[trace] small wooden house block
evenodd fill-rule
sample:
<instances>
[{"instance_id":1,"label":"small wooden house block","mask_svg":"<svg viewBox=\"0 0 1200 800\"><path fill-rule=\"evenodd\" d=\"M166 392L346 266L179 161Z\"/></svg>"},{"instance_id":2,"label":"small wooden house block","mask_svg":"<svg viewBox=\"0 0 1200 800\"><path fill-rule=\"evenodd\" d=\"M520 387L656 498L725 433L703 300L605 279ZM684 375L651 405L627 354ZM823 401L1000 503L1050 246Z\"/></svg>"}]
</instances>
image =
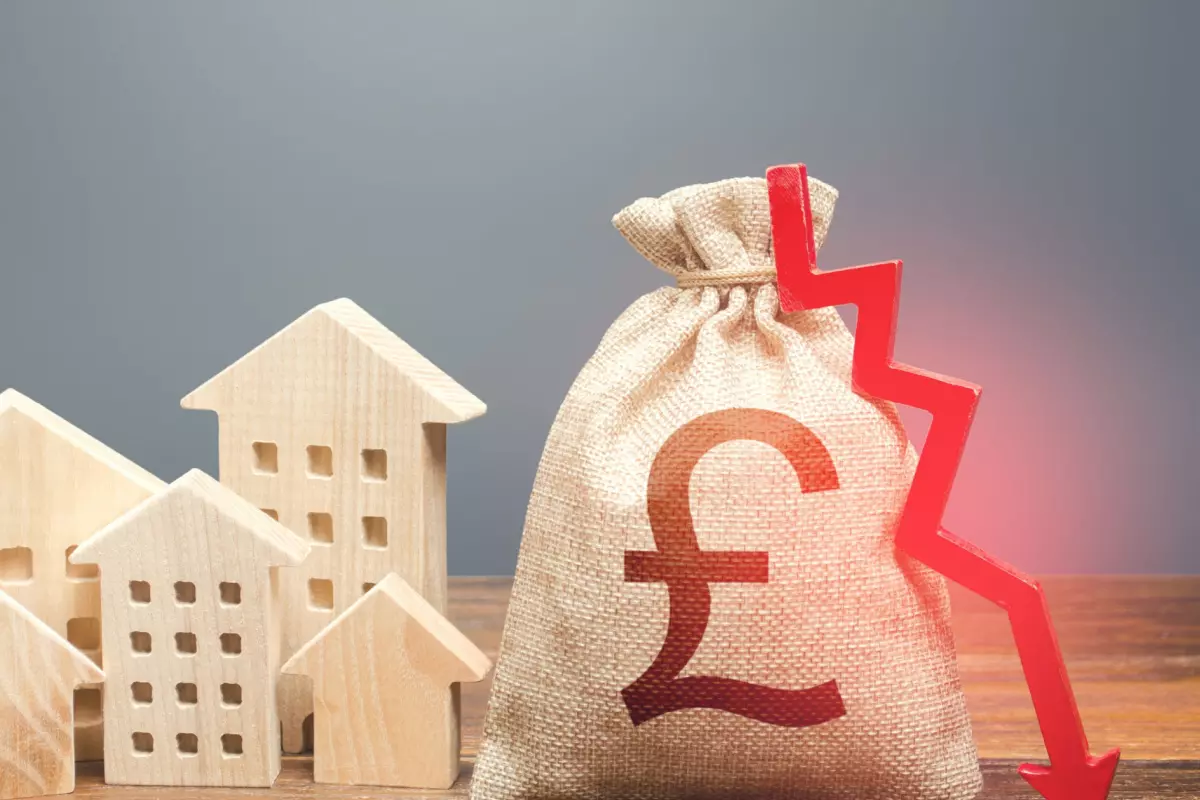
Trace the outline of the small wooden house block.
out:
<instances>
[{"instance_id":1,"label":"small wooden house block","mask_svg":"<svg viewBox=\"0 0 1200 800\"><path fill-rule=\"evenodd\" d=\"M280 743L275 691L279 666L279 603L277 567L302 564L310 548L302 539L202 472L194 469L84 542L71 556L72 563L94 563L100 566L104 639L108 678L105 696L105 782L126 785L270 787L280 770Z\"/></svg>"},{"instance_id":2,"label":"small wooden house block","mask_svg":"<svg viewBox=\"0 0 1200 800\"><path fill-rule=\"evenodd\" d=\"M9 389L0 394L0 588L97 663L102 665L100 595L96 569L69 564L68 557L75 547L92 534L166 485L161 480L19 392ZM75 751L79 760L97 760L102 757L101 688L84 686L75 694Z\"/></svg>"},{"instance_id":3,"label":"small wooden house block","mask_svg":"<svg viewBox=\"0 0 1200 800\"><path fill-rule=\"evenodd\" d=\"M75 774L73 692L82 683L99 684L105 677L91 660L50 627L4 592L0 590L0 800L70 793L74 790Z\"/></svg>"},{"instance_id":4,"label":"small wooden house block","mask_svg":"<svg viewBox=\"0 0 1200 800\"><path fill-rule=\"evenodd\" d=\"M448 789L459 775L459 683L483 680L492 666L488 658L427 601L396 574L388 575L301 649L282 667L285 673L311 676L315 696L314 775L317 783Z\"/></svg>"},{"instance_id":5,"label":"small wooden house block","mask_svg":"<svg viewBox=\"0 0 1200 800\"><path fill-rule=\"evenodd\" d=\"M310 541L313 553L301 568L282 575L284 606L283 658L287 658L388 573L398 573L442 612L446 604L446 425L483 415L485 405L350 300L342 299L317 306L183 399L184 408L215 410L219 416L220 481ZM280 685L284 751L299 752L303 746L303 724L312 711L310 686L286 675Z\"/></svg>"}]
</instances>

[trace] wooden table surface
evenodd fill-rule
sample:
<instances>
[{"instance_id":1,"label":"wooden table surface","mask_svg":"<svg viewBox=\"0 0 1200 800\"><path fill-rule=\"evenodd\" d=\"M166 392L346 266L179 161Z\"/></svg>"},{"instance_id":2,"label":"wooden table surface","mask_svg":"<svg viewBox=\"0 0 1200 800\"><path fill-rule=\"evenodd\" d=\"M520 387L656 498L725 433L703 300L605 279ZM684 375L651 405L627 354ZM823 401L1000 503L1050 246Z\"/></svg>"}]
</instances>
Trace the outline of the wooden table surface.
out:
<instances>
[{"instance_id":1,"label":"wooden table surface","mask_svg":"<svg viewBox=\"0 0 1200 800\"><path fill-rule=\"evenodd\" d=\"M1043 581L1092 748L1097 755L1119 745L1123 753L1109 800L1200 798L1200 577L1049 577ZM964 592L953 591L953 610L961 670L985 774L985 788L980 800L1037 799L1038 795L1015 772L1020 760L1043 760L1045 754L1005 617L997 608ZM463 686L464 777L447 793L312 785L310 757L286 757L282 774L273 790L173 789L104 786L100 764L80 764L76 794L110 800L187 797L193 800L234 797L308 798L463 797L477 746L490 683ZM451 581L451 619L474 641L495 659L511 584L508 578L456 578Z\"/></svg>"}]
</instances>

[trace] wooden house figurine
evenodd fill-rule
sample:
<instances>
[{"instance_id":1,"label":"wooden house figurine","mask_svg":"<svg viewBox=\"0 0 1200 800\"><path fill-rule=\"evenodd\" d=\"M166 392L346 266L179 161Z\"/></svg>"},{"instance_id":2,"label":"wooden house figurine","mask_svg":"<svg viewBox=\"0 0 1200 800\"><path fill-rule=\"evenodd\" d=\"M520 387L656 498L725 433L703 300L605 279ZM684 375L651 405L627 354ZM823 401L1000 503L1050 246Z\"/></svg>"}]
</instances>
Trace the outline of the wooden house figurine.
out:
<instances>
[{"instance_id":1,"label":"wooden house figurine","mask_svg":"<svg viewBox=\"0 0 1200 800\"><path fill-rule=\"evenodd\" d=\"M107 682L105 697L105 782L122 785L270 787L280 770L280 742L275 690L279 666L278 567L300 565L310 549L302 539L202 472L194 469L87 540L70 557L74 563L96 563L100 567Z\"/></svg>"},{"instance_id":2,"label":"wooden house figurine","mask_svg":"<svg viewBox=\"0 0 1200 800\"><path fill-rule=\"evenodd\" d=\"M446 605L446 425L483 415L485 405L349 299L340 299L317 306L183 399L183 407L218 412L220 481L310 541L313 551L305 565L282 576L284 607L283 658L287 658L388 573L397 572L441 612ZM284 751L299 752L304 744L303 726L312 709L310 688L305 681L285 676L280 685Z\"/></svg>"},{"instance_id":3,"label":"wooden house figurine","mask_svg":"<svg viewBox=\"0 0 1200 800\"><path fill-rule=\"evenodd\" d=\"M68 556L80 542L166 485L161 480L16 390L9 389L0 394L0 588L101 666L100 595L97 569L69 564ZM97 760L102 757L101 686L83 686L75 693L75 753L80 760Z\"/></svg>"},{"instance_id":4,"label":"wooden house figurine","mask_svg":"<svg viewBox=\"0 0 1200 800\"><path fill-rule=\"evenodd\" d=\"M80 684L99 684L105 677L95 663L44 622L6 593L0 590L0 800L71 793L74 789L75 771L73 693Z\"/></svg>"},{"instance_id":5,"label":"wooden house figurine","mask_svg":"<svg viewBox=\"0 0 1200 800\"><path fill-rule=\"evenodd\" d=\"M491 669L491 661L438 611L394 572L383 579L294 655L283 667L283 672L312 678L315 701L314 734L314 776L317 783L393 786L430 789L449 789L459 774L459 683L481 681Z\"/></svg>"}]
</instances>

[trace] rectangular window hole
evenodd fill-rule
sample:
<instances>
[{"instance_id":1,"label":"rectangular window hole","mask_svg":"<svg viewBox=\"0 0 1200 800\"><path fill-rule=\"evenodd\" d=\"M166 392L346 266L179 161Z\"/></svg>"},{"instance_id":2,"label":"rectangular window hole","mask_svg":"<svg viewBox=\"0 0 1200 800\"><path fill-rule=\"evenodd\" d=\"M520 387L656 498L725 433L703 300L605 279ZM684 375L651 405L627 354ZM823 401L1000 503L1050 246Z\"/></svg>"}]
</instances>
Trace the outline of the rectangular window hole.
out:
<instances>
[{"instance_id":1,"label":"rectangular window hole","mask_svg":"<svg viewBox=\"0 0 1200 800\"><path fill-rule=\"evenodd\" d=\"M241 605L241 589L240 584L231 582L222 582L219 584L220 600L223 605L231 606Z\"/></svg>"},{"instance_id":2,"label":"rectangular window hole","mask_svg":"<svg viewBox=\"0 0 1200 800\"><path fill-rule=\"evenodd\" d=\"M142 605L151 603L151 589L149 583L145 581L131 581L129 585L130 589L130 599L132 603Z\"/></svg>"},{"instance_id":3,"label":"rectangular window hole","mask_svg":"<svg viewBox=\"0 0 1200 800\"><path fill-rule=\"evenodd\" d=\"M243 749L242 736L238 734L225 733L221 738L223 755L231 757L237 757L243 755Z\"/></svg>"},{"instance_id":4,"label":"rectangular window hole","mask_svg":"<svg viewBox=\"0 0 1200 800\"><path fill-rule=\"evenodd\" d=\"M333 585L331 580L314 578L309 580L308 584L309 594L309 606L314 609L321 610L332 610L334 604L333 591Z\"/></svg>"},{"instance_id":5,"label":"rectangular window hole","mask_svg":"<svg viewBox=\"0 0 1200 800\"><path fill-rule=\"evenodd\" d=\"M235 633L224 633L220 635L221 652L228 656L239 655L242 651L242 641L240 635Z\"/></svg>"},{"instance_id":6,"label":"rectangular window hole","mask_svg":"<svg viewBox=\"0 0 1200 800\"><path fill-rule=\"evenodd\" d=\"M76 723L86 723L100 721L102 714L102 697L100 689L88 687L77 689L74 694L74 718Z\"/></svg>"},{"instance_id":7,"label":"rectangular window hole","mask_svg":"<svg viewBox=\"0 0 1200 800\"><path fill-rule=\"evenodd\" d=\"M174 584L176 602L181 605L190 605L196 603L196 591L194 583L185 581L181 581Z\"/></svg>"},{"instance_id":8,"label":"rectangular window hole","mask_svg":"<svg viewBox=\"0 0 1200 800\"><path fill-rule=\"evenodd\" d=\"M368 593L371 589L375 587L376 584L371 582L366 582L362 584L362 588L363 594Z\"/></svg>"},{"instance_id":9,"label":"rectangular window hole","mask_svg":"<svg viewBox=\"0 0 1200 800\"><path fill-rule=\"evenodd\" d=\"M386 549L388 545L388 526L386 517L364 516L362 520L363 532L363 543L365 547L375 549Z\"/></svg>"},{"instance_id":10,"label":"rectangular window hole","mask_svg":"<svg viewBox=\"0 0 1200 800\"><path fill-rule=\"evenodd\" d=\"M197 638L194 633L186 632L177 632L174 637L176 646L176 652L185 655L194 655L197 651Z\"/></svg>"},{"instance_id":11,"label":"rectangular window hole","mask_svg":"<svg viewBox=\"0 0 1200 800\"><path fill-rule=\"evenodd\" d=\"M177 749L180 755L186 757L195 756L198 752L198 739L196 735L192 733L180 733L176 735Z\"/></svg>"},{"instance_id":12,"label":"rectangular window hole","mask_svg":"<svg viewBox=\"0 0 1200 800\"><path fill-rule=\"evenodd\" d=\"M311 445L307 447L307 472L310 477L331 477L333 473L333 457L331 448L327 446Z\"/></svg>"},{"instance_id":13,"label":"rectangular window hole","mask_svg":"<svg viewBox=\"0 0 1200 800\"><path fill-rule=\"evenodd\" d=\"M277 510L269 508L262 508L261 511L268 516L274 520L279 522L279 514Z\"/></svg>"},{"instance_id":14,"label":"rectangular window hole","mask_svg":"<svg viewBox=\"0 0 1200 800\"><path fill-rule=\"evenodd\" d=\"M387 465L387 454L385 450L379 449L363 449L361 454L362 458L362 476L365 481L386 481L388 472Z\"/></svg>"},{"instance_id":15,"label":"rectangular window hole","mask_svg":"<svg viewBox=\"0 0 1200 800\"><path fill-rule=\"evenodd\" d=\"M311 540L315 543L326 544L332 544L334 539L333 522L332 517L329 513L321 512L313 512L308 514L309 531Z\"/></svg>"},{"instance_id":16,"label":"rectangular window hole","mask_svg":"<svg viewBox=\"0 0 1200 800\"><path fill-rule=\"evenodd\" d=\"M98 650L101 646L101 623L99 618L91 617L69 619L67 623L67 640L79 650L90 651Z\"/></svg>"},{"instance_id":17,"label":"rectangular window hole","mask_svg":"<svg viewBox=\"0 0 1200 800\"><path fill-rule=\"evenodd\" d=\"M252 444L253 452L253 470L260 474L278 474L278 446L272 442L256 442Z\"/></svg>"},{"instance_id":18,"label":"rectangular window hole","mask_svg":"<svg viewBox=\"0 0 1200 800\"><path fill-rule=\"evenodd\" d=\"M228 707L236 707L242 705L242 688L239 684L227 683L223 683L220 687L222 704Z\"/></svg>"},{"instance_id":19,"label":"rectangular window hole","mask_svg":"<svg viewBox=\"0 0 1200 800\"><path fill-rule=\"evenodd\" d=\"M153 689L151 684L146 682L135 682L131 684L131 695L132 703L136 706L144 706L152 704L153 700Z\"/></svg>"},{"instance_id":20,"label":"rectangular window hole","mask_svg":"<svg viewBox=\"0 0 1200 800\"><path fill-rule=\"evenodd\" d=\"M0 549L0 583L8 583L15 584L26 583L32 580L33 572L33 566L32 549L25 547L13 547L11 548Z\"/></svg>"},{"instance_id":21,"label":"rectangular window hole","mask_svg":"<svg viewBox=\"0 0 1200 800\"><path fill-rule=\"evenodd\" d=\"M132 734L132 743L135 756L144 756L153 753L154 749L154 740L152 734L145 732L136 732Z\"/></svg>"},{"instance_id":22,"label":"rectangular window hole","mask_svg":"<svg viewBox=\"0 0 1200 800\"><path fill-rule=\"evenodd\" d=\"M150 654L152 647L152 642L151 635L147 632L139 631L135 631L130 633L131 648L134 654Z\"/></svg>"},{"instance_id":23,"label":"rectangular window hole","mask_svg":"<svg viewBox=\"0 0 1200 800\"><path fill-rule=\"evenodd\" d=\"M175 688L178 704L182 706L195 706L198 702L198 698L197 687L195 683L185 682L177 683Z\"/></svg>"},{"instance_id":24,"label":"rectangular window hole","mask_svg":"<svg viewBox=\"0 0 1200 800\"><path fill-rule=\"evenodd\" d=\"M65 554L66 563L65 570L66 577L70 580L81 581L90 581L98 579L99 575L99 569L98 565L92 564L73 564L69 560L73 552L77 549L77 545L72 545L66 549Z\"/></svg>"}]
</instances>

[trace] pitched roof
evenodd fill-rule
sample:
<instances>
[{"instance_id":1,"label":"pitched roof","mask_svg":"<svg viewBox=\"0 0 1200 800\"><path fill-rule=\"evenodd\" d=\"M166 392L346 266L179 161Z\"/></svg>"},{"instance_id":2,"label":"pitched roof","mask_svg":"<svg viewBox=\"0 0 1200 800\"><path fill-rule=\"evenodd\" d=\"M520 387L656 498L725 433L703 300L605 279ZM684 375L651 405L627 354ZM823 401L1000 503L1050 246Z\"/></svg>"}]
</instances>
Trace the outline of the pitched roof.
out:
<instances>
[{"instance_id":1,"label":"pitched roof","mask_svg":"<svg viewBox=\"0 0 1200 800\"><path fill-rule=\"evenodd\" d=\"M278 561L272 563L296 567L306 559L310 551L310 544L228 488L220 484L201 470L193 469L156 494L115 520L82 543L71 555L69 560L75 564L101 563L109 542L120 539L130 528L129 524L152 508L174 496L186 493L235 524L248 534L257 538Z\"/></svg>"},{"instance_id":2,"label":"pitched roof","mask_svg":"<svg viewBox=\"0 0 1200 800\"><path fill-rule=\"evenodd\" d=\"M258 353L302 326L313 315L323 315L338 324L391 367L414 382L443 410L445 418L436 420L440 422L461 422L480 416L487 410L485 404L351 300L344 298L319 304L183 398L181 405L185 408L200 408L200 394L229 377Z\"/></svg>"},{"instance_id":3,"label":"pitched roof","mask_svg":"<svg viewBox=\"0 0 1200 800\"><path fill-rule=\"evenodd\" d=\"M66 655L67 661L79 683L98 683L104 681L105 675L94 662L49 626L4 591L0 590L0 619L12 625L22 625L30 632L54 645L58 646ZM23 645L18 642L5 642L4 650L19 656L18 649ZM0 621L0 632L7 626Z\"/></svg>"},{"instance_id":4,"label":"pitched roof","mask_svg":"<svg viewBox=\"0 0 1200 800\"><path fill-rule=\"evenodd\" d=\"M133 483L151 491L158 491L166 485L162 480L127 458L15 389L10 388L0 393L0 419L9 413L17 413L37 423L58 437L84 452L100 463L121 474Z\"/></svg>"},{"instance_id":5,"label":"pitched roof","mask_svg":"<svg viewBox=\"0 0 1200 800\"><path fill-rule=\"evenodd\" d=\"M296 652L281 669L286 674L302 674L303 664L309 654L320 651L325 643L336 637L346 621L361 613L370 613L385 602L425 629L441 648L465 669L471 681L482 680L491 669L491 661L484 653L423 597L396 573L390 573L337 617L325 628Z\"/></svg>"}]
</instances>

